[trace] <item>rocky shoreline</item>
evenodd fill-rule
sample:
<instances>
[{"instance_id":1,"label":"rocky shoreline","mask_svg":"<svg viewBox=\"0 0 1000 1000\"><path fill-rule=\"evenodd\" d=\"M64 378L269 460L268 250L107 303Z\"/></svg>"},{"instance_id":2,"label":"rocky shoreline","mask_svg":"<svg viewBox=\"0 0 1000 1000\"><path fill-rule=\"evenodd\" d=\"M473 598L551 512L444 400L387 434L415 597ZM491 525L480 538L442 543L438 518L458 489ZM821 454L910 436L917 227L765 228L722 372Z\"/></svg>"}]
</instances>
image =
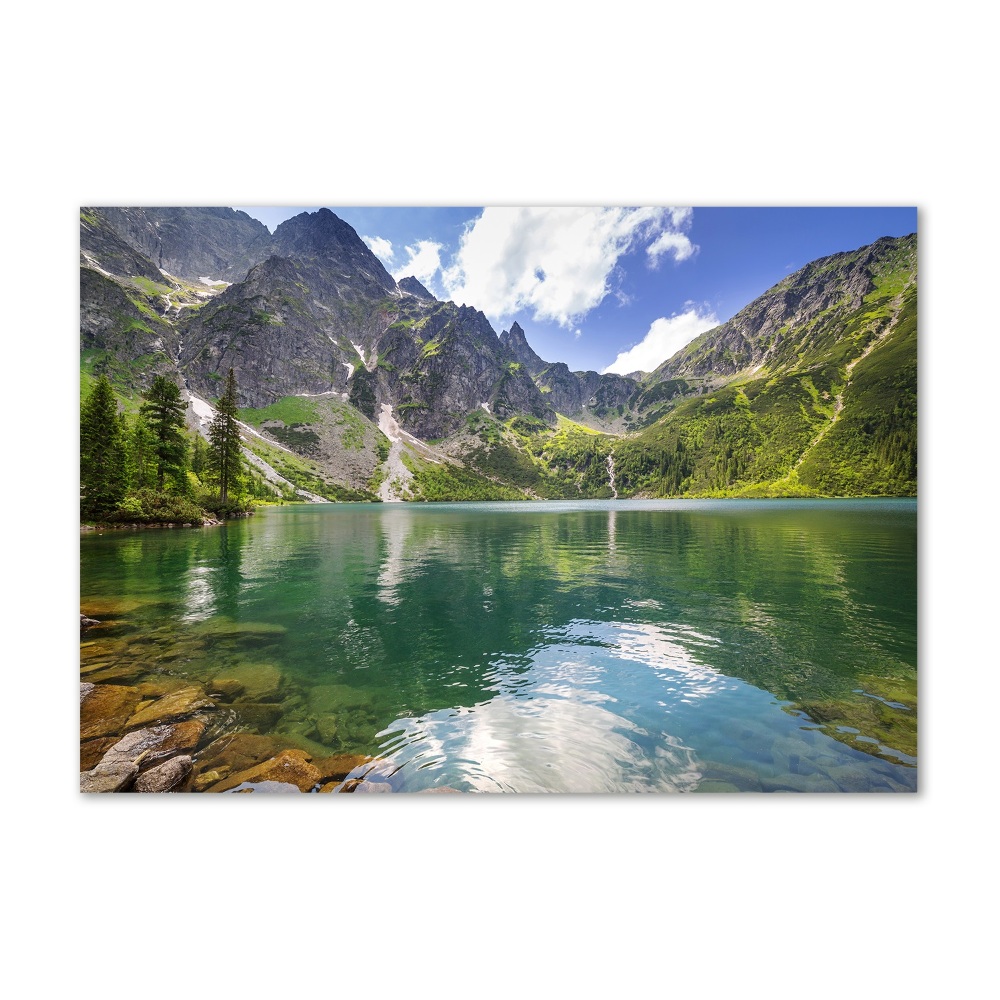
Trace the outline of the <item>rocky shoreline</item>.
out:
<instances>
[{"instance_id":1,"label":"rocky shoreline","mask_svg":"<svg viewBox=\"0 0 1000 1000\"><path fill-rule=\"evenodd\" d=\"M192 522L116 523L80 524L80 532L119 530L162 529L207 527L223 525L225 520L206 517L199 525ZM234 514L229 519L243 518L252 516L253 511Z\"/></svg>"},{"instance_id":2,"label":"rocky shoreline","mask_svg":"<svg viewBox=\"0 0 1000 1000\"><path fill-rule=\"evenodd\" d=\"M145 663L129 653L136 645L115 647L124 640L115 636L118 619L101 611L81 612L82 674L80 688L80 791L85 793L230 792L352 793L393 792L373 757L354 752L335 753L311 739L282 733L252 731L254 719L266 731L283 712L278 700L284 682L277 668L263 663L223 668L205 683ZM337 729L349 733L356 707L344 702L344 691L331 689L329 703L317 708L316 734L335 746ZM425 791L452 792L453 788L432 788Z\"/></svg>"},{"instance_id":3,"label":"rocky shoreline","mask_svg":"<svg viewBox=\"0 0 1000 1000\"><path fill-rule=\"evenodd\" d=\"M208 687L165 672L130 684L127 670L113 669L107 678L108 669L93 671L100 681L80 680L80 792L239 792L268 791L295 792L352 792L364 785L379 785L366 790L391 790L387 783L348 779L348 774L370 761L368 756L346 753L320 757L277 737L230 729L228 706L244 697L268 697L268 692L253 690L253 678L222 678ZM104 622L81 611L81 638L101 635Z\"/></svg>"}]
</instances>

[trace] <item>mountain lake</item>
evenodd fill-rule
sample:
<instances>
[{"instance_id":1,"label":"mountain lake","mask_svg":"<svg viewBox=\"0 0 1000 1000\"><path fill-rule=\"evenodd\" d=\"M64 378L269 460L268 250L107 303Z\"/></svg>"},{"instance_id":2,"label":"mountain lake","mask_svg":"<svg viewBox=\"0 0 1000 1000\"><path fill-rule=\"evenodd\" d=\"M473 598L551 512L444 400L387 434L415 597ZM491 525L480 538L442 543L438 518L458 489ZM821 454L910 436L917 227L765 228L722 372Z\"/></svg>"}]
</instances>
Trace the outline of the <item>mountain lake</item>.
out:
<instances>
[{"instance_id":1,"label":"mountain lake","mask_svg":"<svg viewBox=\"0 0 1000 1000\"><path fill-rule=\"evenodd\" d=\"M212 702L195 757L231 734L262 735L316 757L357 755L357 764L329 790L607 793L642 791L910 792L917 787L917 501L916 500L631 500L492 503L291 505L258 509L253 517L203 529L116 531L81 536L81 611L102 617L102 627L81 640L81 681L135 686L151 681L200 684Z\"/></svg>"}]
</instances>

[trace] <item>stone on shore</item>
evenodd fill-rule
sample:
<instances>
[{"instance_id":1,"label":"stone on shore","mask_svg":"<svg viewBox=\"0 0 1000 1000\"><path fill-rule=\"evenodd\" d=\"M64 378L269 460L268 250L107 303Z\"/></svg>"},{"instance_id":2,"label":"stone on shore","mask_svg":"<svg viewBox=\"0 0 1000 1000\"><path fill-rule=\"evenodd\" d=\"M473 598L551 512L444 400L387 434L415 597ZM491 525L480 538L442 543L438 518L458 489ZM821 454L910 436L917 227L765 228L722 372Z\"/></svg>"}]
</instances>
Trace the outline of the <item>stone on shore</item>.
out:
<instances>
[{"instance_id":1,"label":"stone on shore","mask_svg":"<svg viewBox=\"0 0 1000 1000\"><path fill-rule=\"evenodd\" d=\"M135 781L134 791L143 793L160 792L169 792L181 784L192 770L193 760L191 756L182 755L171 758L139 775Z\"/></svg>"},{"instance_id":2,"label":"stone on shore","mask_svg":"<svg viewBox=\"0 0 1000 1000\"><path fill-rule=\"evenodd\" d=\"M123 761L118 763L108 764L99 764L91 770L80 774L80 792L95 792L101 793L125 791L130 787L138 774L138 766L130 761Z\"/></svg>"},{"instance_id":3,"label":"stone on shore","mask_svg":"<svg viewBox=\"0 0 1000 1000\"><path fill-rule=\"evenodd\" d=\"M101 763L109 764L124 761L134 761L141 756L143 768L149 768L168 757L181 751L193 750L197 745L205 729L205 724L197 719L172 724L164 724L132 731L115 743L106 753Z\"/></svg>"}]
</instances>

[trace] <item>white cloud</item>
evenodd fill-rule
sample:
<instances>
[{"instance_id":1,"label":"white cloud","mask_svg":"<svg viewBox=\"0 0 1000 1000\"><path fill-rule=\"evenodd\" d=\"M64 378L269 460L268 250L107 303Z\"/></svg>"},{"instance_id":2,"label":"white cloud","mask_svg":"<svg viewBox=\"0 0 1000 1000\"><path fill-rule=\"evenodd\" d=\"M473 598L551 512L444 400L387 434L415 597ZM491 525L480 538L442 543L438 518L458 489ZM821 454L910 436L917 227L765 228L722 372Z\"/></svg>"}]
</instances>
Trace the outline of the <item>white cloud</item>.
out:
<instances>
[{"instance_id":1,"label":"white cloud","mask_svg":"<svg viewBox=\"0 0 1000 1000\"><path fill-rule=\"evenodd\" d=\"M442 244L429 240L418 240L416 244L405 248L408 259L393 272L393 276L397 281L408 276L414 276L423 284L428 287L430 282L441 267L440 252L443 248Z\"/></svg>"},{"instance_id":2,"label":"white cloud","mask_svg":"<svg viewBox=\"0 0 1000 1000\"><path fill-rule=\"evenodd\" d=\"M677 229L683 229L689 227L693 218L693 209L689 207L671 207L669 210L673 227Z\"/></svg>"},{"instance_id":3,"label":"white cloud","mask_svg":"<svg viewBox=\"0 0 1000 1000\"><path fill-rule=\"evenodd\" d=\"M452 265L443 271L442 280L449 297L481 309L496 320L530 308L536 321L553 321L569 329L615 290L611 283L619 257L649 240L657 242L665 235L678 235L690 244L677 227L690 225L691 209L648 208L488 208L466 229ZM657 255L671 249L665 243ZM674 248L675 255L684 249L679 245Z\"/></svg>"},{"instance_id":4,"label":"white cloud","mask_svg":"<svg viewBox=\"0 0 1000 1000\"><path fill-rule=\"evenodd\" d=\"M654 320L643 340L618 356L613 363L604 369L604 373L612 372L624 375L636 371L652 371L703 332L720 324L713 312L703 314L692 308L668 318L662 317Z\"/></svg>"},{"instance_id":5,"label":"white cloud","mask_svg":"<svg viewBox=\"0 0 1000 1000\"><path fill-rule=\"evenodd\" d=\"M661 234L653 243L648 246L646 251L654 265L664 253L673 252L675 261L679 262L691 258L696 248L684 233L667 231Z\"/></svg>"},{"instance_id":6,"label":"white cloud","mask_svg":"<svg viewBox=\"0 0 1000 1000\"><path fill-rule=\"evenodd\" d=\"M362 236L361 238L375 255L387 266L391 263L394 255L393 249L391 241L380 237Z\"/></svg>"}]
</instances>

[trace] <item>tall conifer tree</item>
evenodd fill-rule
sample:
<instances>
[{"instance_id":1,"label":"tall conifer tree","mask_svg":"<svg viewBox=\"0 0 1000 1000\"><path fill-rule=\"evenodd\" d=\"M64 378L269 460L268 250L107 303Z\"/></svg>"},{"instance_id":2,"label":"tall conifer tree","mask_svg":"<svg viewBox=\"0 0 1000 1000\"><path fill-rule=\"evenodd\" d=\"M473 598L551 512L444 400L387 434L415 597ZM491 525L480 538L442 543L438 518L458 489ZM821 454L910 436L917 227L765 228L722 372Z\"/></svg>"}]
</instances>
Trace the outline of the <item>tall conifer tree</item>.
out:
<instances>
[{"instance_id":1,"label":"tall conifer tree","mask_svg":"<svg viewBox=\"0 0 1000 1000\"><path fill-rule=\"evenodd\" d=\"M111 385L106 376L101 376L81 410L80 456L81 515L99 518L111 514L126 492L125 451L117 405Z\"/></svg>"},{"instance_id":2,"label":"tall conifer tree","mask_svg":"<svg viewBox=\"0 0 1000 1000\"><path fill-rule=\"evenodd\" d=\"M239 430L237 421L238 407L238 391L233 369L230 368L223 393L216 405L216 416L210 428L209 437L211 448L210 466L218 479L221 501L227 501L229 492L238 490L240 486L241 451Z\"/></svg>"},{"instance_id":3,"label":"tall conifer tree","mask_svg":"<svg viewBox=\"0 0 1000 1000\"><path fill-rule=\"evenodd\" d=\"M155 438L141 412L135 416L126 438L128 458L128 481L130 490L137 490L152 487L155 482L156 473Z\"/></svg>"},{"instance_id":4,"label":"tall conifer tree","mask_svg":"<svg viewBox=\"0 0 1000 1000\"><path fill-rule=\"evenodd\" d=\"M147 422L155 440L154 445L158 489L163 489L165 473L170 472L175 473L184 470L187 454L187 444L183 433L185 405L181 399L178 385L163 376L156 376L150 388L143 396L146 401L139 410Z\"/></svg>"}]
</instances>

